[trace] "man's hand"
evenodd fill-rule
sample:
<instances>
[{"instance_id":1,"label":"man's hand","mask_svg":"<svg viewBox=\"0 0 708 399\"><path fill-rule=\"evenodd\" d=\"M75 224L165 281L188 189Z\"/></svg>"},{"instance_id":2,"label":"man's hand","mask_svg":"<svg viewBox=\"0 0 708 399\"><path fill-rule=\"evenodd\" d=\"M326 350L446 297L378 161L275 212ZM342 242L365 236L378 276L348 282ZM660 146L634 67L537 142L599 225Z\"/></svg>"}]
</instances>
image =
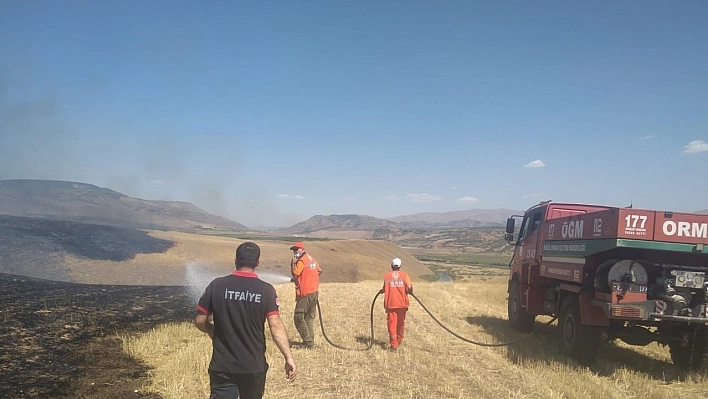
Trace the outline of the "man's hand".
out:
<instances>
[{"instance_id":1,"label":"man's hand","mask_svg":"<svg viewBox=\"0 0 708 399\"><path fill-rule=\"evenodd\" d=\"M285 369L286 379L289 381L293 381L297 373L297 369L290 350L288 335L280 318L279 314L273 314L267 317L267 320L273 340L285 359Z\"/></svg>"},{"instance_id":2,"label":"man's hand","mask_svg":"<svg viewBox=\"0 0 708 399\"><path fill-rule=\"evenodd\" d=\"M380 294L384 294L385 292L383 288L379 290L378 293Z\"/></svg>"},{"instance_id":3,"label":"man's hand","mask_svg":"<svg viewBox=\"0 0 708 399\"><path fill-rule=\"evenodd\" d=\"M296 366L292 357L285 359L285 370L286 378L289 382L293 382L294 381L297 374L297 371Z\"/></svg>"},{"instance_id":4,"label":"man's hand","mask_svg":"<svg viewBox=\"0 0 708 399\"><path fill-rule=\"evenodd\" d=\"M214 331L214 324L209 321L209 316L198 312L194 319L194 323L197 328L201 331L207 334L211 338L213 339Z\"/></svg>"},{"instance_id":5,"label":"man's hand","mask_svg":"<svg viewBox=\"0 0 708 399\"><path fill-rule=\"evenodd\" d=\"M297 278L295 277L293 277L289 280L292 282L296 284L297 286Z\"/></svg>"}]
</instances>

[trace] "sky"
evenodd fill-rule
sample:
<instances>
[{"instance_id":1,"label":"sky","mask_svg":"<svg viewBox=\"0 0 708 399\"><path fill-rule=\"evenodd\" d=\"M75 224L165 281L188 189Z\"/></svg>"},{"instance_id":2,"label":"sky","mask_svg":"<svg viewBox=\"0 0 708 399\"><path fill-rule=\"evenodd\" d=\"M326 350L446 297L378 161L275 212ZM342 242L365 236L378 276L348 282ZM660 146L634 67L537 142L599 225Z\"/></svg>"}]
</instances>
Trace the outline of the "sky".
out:
<instances>
[{"instance_id":1,"label":"sky","mask_svg":"<svg viewBox=\"0 0 708 399\"><path fill-rule=\"evenodd\" d=\"M315 215L360 214L384 218L418 213L501 208L523 210L544 200L679 211L708 210L708 2L702 0L670 1L208 1L5 1L0 2L0 179L55 179L93 184L142 199L184 201L251 227L289 226Z\"/></svg>"}]
</instances>

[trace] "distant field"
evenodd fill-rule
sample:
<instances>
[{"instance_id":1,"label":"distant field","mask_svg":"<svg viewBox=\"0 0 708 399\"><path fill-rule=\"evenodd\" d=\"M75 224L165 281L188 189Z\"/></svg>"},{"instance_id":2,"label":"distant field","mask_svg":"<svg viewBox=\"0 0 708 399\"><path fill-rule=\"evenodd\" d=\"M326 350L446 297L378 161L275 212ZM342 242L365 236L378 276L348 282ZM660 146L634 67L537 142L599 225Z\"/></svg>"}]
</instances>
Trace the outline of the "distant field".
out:
<instances>
[{"instance_id":1,"label":"distant field","mask_svg":"<svg viewBox=\"0 0 708 399\"><path fill-rule=\"evenodd\" d=\"M511 252L511 248L504 239L504 229L495 227L475 227L473 228L443 229L437 230L405 230L396 235L385 238L401 246L423 249L429 252L451 252L458 251L470 253L488 253L505 254Z\"/></svg>"},{"instance_id":2,"label":"distant field","mask_svg":"<svg viewBox=\"0 0 708 399\"><path fill-rule=\"evenodd\" d=\"M421 254L413 255L422 262L429 262L453 264L474 266L496 268L507 268L511 257L506 255L491 254L475 253L471 254L459 253L454 254Z\"/></svg>"},{"instance_id":3,"label":"distant field","mask_svg":"<svg viewBox=\"0 0 708 399\"><path fill-rule=\"evenodd\" d=\"M202 233L204 235L211 235L221 237L225 237L234 238L240 240L263 241L281 241L295 243L293 242L304 241L312 242L319 241L326 241L337 240L324 237L295 237L291 235L275 235L251 233Z\"/></svg>"},{"instance_id":4,"label":"distant field","mask_svg":"<svg viewBox=\"0 0 708 399\"><path fill-rule=\"evenodd\" d=\"M508 274L508 265L511 257L506 255L475 253L471 254L465 253L453 253L449 254L433 253L418 253L413 255L436 274L423 277L429 281L438 281L440 273L451 277L453 281L466 281L473 277L484 276L504 276Z\"/></svg>"}]
</instances>

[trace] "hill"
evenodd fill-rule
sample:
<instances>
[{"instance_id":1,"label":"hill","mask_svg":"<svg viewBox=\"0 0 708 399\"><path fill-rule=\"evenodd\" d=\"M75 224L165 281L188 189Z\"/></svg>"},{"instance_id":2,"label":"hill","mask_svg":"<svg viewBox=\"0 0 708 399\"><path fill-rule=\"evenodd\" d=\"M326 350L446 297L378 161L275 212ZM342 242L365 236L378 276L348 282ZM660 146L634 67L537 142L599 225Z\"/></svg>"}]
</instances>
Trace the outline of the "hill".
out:
<instances>
[{"instance_id":1,"label":"hill","mask_svg":"<svg viewBox=\"0 0 708 399\"><path fill-rule=\"evenodd\" d=\"M65 281L100 284L189 285L197 279L199 285L206 285L211 278L233 272L234 249L245 240L258 242L262 250L259 270L277 277L289 276L290 246L294 240L285 241L281 238L265 236L227 237L158 230L144 231L128 228L84 223L0 215L0 272ZM390 242L365 240L335 240L305 241L306 250L318 259L324 270L322 282L353 282L370 279L379 280L387 269L391 258L396 257L403 259L405 269L417 280L420 276L434 273L406 251Z\"/></svg>"},{"instance_id":2,"label":"hill","mask_svg":"<svg viewBox=\"0 0 708 399\"><path fill-rule=\"evenodd\" d=\"M482 227L497 227L504 226L507 218L513 214L521 214L521 212L505 209L472 209L472 210L437 213L431 212L400 216L383 219L365 215L349 214L317 215L287 228L278 229L277 231L285 233L316 235L320 237L326 236L329 231L340 235L346 232L350 235L356 235L362 238L382 237L391 234L395 235L404 230L434 230Z\"/></svg>"},{"instance_id":3,"label":"hill","mask_svg":"<svg viewBox=\"0 0 708 399\"><path fill-rule=\"evenodd\" d=\"M472 213L420 214L423 220L407 219L407 221L399 222L367 216L351 214L347 215L318 215L288 228L276 230L280 234L289 234L295 236L337 239L363 239L388 241L404 248L443 249L454 251L506 253L511 249L503 239L504 233L503 227L491 222L492 218L506 218L507 212L514 211L498 210L489 214L479 213L480 219L486 221L454 220L457 215L468 215ZM469 225L489 224L489 226L471 226ZM434 229L430 226L448 226ZM450 227L459 225L463 227Z\"/></svg>"},{"instance_id":4,"label":"hill","mask_svg":"<svg viewBox=\"0 0 708 399\"><path fill-rule=\"evenodd\" d=\"M331 215L316 215L302 222L296 224L288 228L278 229L277 231L281 233L304 235L315 237L360 238L367 239L376 236L380 237L385 234L389 234L400 230L401 226L394 222L365 215L347 214L340 215L335 214Z\"/></svg>"},{"instance_id":5,"label":"hill","mask_svg":"<svg viewBox=\"0 0 708 399\"><path fill-rule=\"evenodd\" d=\"M0 180L0 214L35 217L124 227L169 230L225 229L235 231L242 231L247 229L244 225L207 212L187 202L167 201L153 201L134 198L109 189L83 183L45 180Z\"/></svg>"},{"instance_id":6,"label":"hill","mask_svg":"<svg viewBox=\"0 0 708 399\"><path fill-rule=\"evenodd\" d=\"M442 251L452 253L478 253L482 252L504 254L510 254L513 249L504 239L504 227L475 227L474 228L444 229L404 229L393 235L382 237L374 236L373 239L384 239L411 250L415 248L427 251Z\"/></svg>"},{"instance_id":7,"label":"hill","mask_svg":"<svg viewBox=\"0 0 708 399\"><path fill-rule=\"evenodd\" d=\"M118 262L134 261L137 254L156 253L163 253L173 246L175 242L153 238L143 231L128 228L66 221L0 215L0 272L63 281L73 281L66 263L70 259Z\"/></svg>"},{"instance_id":8,"label":"hill","mask_svg":"<svg viewBox=\"0 0 708 399\"><path fill-rule=\"evenodd\" d=\"M469 210L437 213L431 212L421 213L410 215L399 216L386 219L393 221L406 228L423 229L433 229L464 228L490 226L504 226L507 218L514 214L523 214L523 212L506 209L471 209Z\"/></svg>"},{"instance_id":9,"label":"hill","mask_svg":"<svg viewBox=\"0 0 708 399\"><path fill-rule=\"evenodd\" d=\"M694 213L707 214L708 214L708 209L704 209L704 210L697 211Z\"/></svg>"},{"instance_id":10,"label":"hill","mask_svg":"<svg viewBox=\"0 0 708 399\"><path fill-rule=\"evenodd\" d=\"M223 234L249 230L244 225L206 212L189 203L174 201L153 201L134 198L112 190L84 183L42 180L0 180L0 214L87 223L139 229L168 230L214 234ZM383 240L406 246L418 246L422 248L447 248L458 249L471 248L475 251L491 247L499 247L500 231L489 230L490 234L466 231L477 228L491 228L502 225L506 217L514 211L507 210L478 210L441 213L426 213L398 217L391 220L356 214L330 215L317 215L287 228L276 229L271 231L283 236L348 239L368 239Z\"/></svg>"}]
</instances>

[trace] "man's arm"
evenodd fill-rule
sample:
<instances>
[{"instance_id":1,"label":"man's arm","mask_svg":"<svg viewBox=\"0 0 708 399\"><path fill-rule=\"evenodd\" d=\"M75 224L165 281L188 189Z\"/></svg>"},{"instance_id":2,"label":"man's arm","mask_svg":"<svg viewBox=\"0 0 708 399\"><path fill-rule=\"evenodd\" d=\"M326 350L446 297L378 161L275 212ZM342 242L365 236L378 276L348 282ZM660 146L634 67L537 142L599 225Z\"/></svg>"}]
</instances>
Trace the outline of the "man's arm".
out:
<instances>
[{"instance_id":1,"label":"man's arm","mask_svg":"<svg viewBox=\"0 0 708 399\"><path fill-rule=\"evenodd\" d=\"M304 262L300 259L296 259L293 264L291 271L292 276L295 277L299 277L303 272L305 265L304 267Z\"/></svg>"},{"instance_id":2,"label":"man's arm","mask_svg":"<svg viewBox=\"0 0 708 399\"><path fill-rule=\"evenodd\" d=\"M291 268L291 272L292 278L289 280L294 283L295 283L296 288L299 284L299 278L302 274L304 269L304 262L299 258L293 258L293 263L291 262L292 266Z\"/></svg>"},{"instance_id":3,"label":"man's arm","mask_svg":"<svg viewBox=\"0 0 708 399\"><path fill-rule=\"evenodd\" d=\"M209 316L205 314L199 313L194 317L194 323L197 328L201 331L209 335L209 337L213 339L214 331L214 326L209 320Z\"/></svg>"},{"instance_id":4,"label":"man's arm","mask_svg":"<svg viewBox=\"0 0 708 399\"><path fill-rule=\"evenodd\" d=\"M285 361L285 372L287 380L292 381L295 379L297 372L295 363L290 350L288 337L284 326L278 314L274 314L267 317L270 332L274 342L284 357Z\"/></svg>"}]
</instances>

